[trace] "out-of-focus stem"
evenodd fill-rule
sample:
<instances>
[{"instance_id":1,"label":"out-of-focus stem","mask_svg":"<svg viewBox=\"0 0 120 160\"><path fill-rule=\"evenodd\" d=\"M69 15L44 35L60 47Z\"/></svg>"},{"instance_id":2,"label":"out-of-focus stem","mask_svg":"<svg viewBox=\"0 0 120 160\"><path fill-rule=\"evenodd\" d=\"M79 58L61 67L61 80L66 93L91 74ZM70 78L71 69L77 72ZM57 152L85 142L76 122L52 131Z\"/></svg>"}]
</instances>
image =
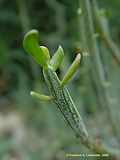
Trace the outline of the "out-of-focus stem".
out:
<instances>
[{"instance_id":1,"label":"out-of-focus stem","mask_svg":"<svg viewBox=\"0 0 120 160\"><path fill-rule=\"evenodd\" d=\"M30 28L30 20L27 13L27 8L25 4L26 1L24 0L16 0L16 2L18 6L19 11L19 15L22 27L24 33L26 33Z\"/></svg>"},{"instance_id":2,"label":"out-of-focus stem","mask_svg":"<svg viewBox=\"0 0 120 160\"><path fill-rule=\"evenodd\" d=\"M88 78L90 81L90 83L93 82L95 87L97 91L97 93L96 97L100 106L103 106L103 97L101 93L101 89L98 82L98 76L96 76L96 69L95 69L92 57L93 56L93 52L90 52L88 44L89 38L87 36L87 30L89 26L88 27L88 23L86 26L86 16L88 16L84 13L86 13L85 9L84 4L81 0L79 0L79 4L78 4L80 8L78 9L82 11L81 14L78 14L78 24L79 30L80 36L79 34L80 40L80 46L83 46L81 47L83 52L87 52L88 54L87 58L86 58L84 67L86 68L86 71L88 71L88 74L83 77L87 78L85 77L88 76ZM85 95L84 98L86 97Z\"/></svg>"},{"instance_id":3,"label":"out-of-focus stem","mask_svg":"<svg viewBox=\"0 0 120 160\"><path fill-rule=\"evenodd\" d=\"M98 83L101 89L101 93L104 99L103 103L105 104L106 113L108 118L108 120L111 125L113 133L115 137L118 137L117 128L116 124L114 122L113 116L111 111L111 107L110 96L108 88L106 88L105 83L106 83L106 79L104 73L104 69L101 60L100 53L98 47L98 45L96 39L94 25L92 10L91 2L88 0L82 0L81 2L83 5L83 12L86 24L86 34L83 36L86 36L87 41L86 45L88 45L88 51L90 54L90 59L92 68L95 72L93 73L97 74L95 76L97 77Z\"/></svg>"},{"instance_id":4,"label":"out-of-focus stem","mask_svg":"<svg viewBox=\"0 0 120 160\"><path fill-rule=\"evenodd\" d=\"M27 5L27 1L25 0L16 0L16 3L18 8L18 12L19 18L21 23L20 23L22 30L22 32L23 34L29 31L31 27L31 25L30 21L31 23L28 10ZM34 79L38 79L39 71L39 69L37 65L36 66L30 57L29 61L31 66L31 70L34 77L37 77Z\"/></svg>"},{"instance_id":5,"label":"out-of-focus stem","mask_svg":"<svg viewBox=\"0 0 120 160\"><path fill-rule=\"evenodd\" d=\"M120 61L119 52L120 54L119 50L115 44L112 40L109 34L107 26L104 25L101 18L103 17L101 16L100 15L96 0L92 0L92 4L94 11L94 13L96 17L96 19L98 23L102 36L104 39L106 43L111 48L113 55L116 59L118 63L120 62L119 59ZM114 135L118 138L118 139L120 143L120 138L116 124L115 124L111 110L111 106L112 108L110 101L110 97L108 91L109 93L108 89L105 88L105 93L106 99L108 102L107 110L109 118L109 119L111 123Z\"/></svg>"},{"instance_id":6,"label":"out-of-focus stem","mask_svg":"<svg viewBox=\"0 0 120 160\"><path fill-rule=\"evenodd\" d=\"M65 12L64 4L63 6L59 1L55 0L45 0L47 3L49 7L55 11L55 21L57 28L57 34L61 37L65 34L66 28Z\"/></svg>"},{"instance_id":7,"label":"out-of-focus stem","mask_svg":"<svg viewBox=\"0 0 120 160\"><path fill-rule=\"evenodd\" d=\"M95 153L98 154L102 154L100 155L104 154L108 155L109 160L120 160L120 157L118 149L116 152L111 149L106 148L106 147L101 144L94 143L96 142L90 139L88 141L82 142L83 144L84 145L89 149Z\"/></svg>"},{"instance_id":8,"label":"out-of-focus stem","mask_svg":"<svg viewBox=\"0 0 120 160\"><path fill-rule=\"evenodd\" d=\"M105 40L105 44L109 47L107 48L110 48L112 52L111 52L113 56L116 60L118 63L119 65L120 63L120 51L119 49L112 39L108 32L108 28L106 28L106 26L104 24L103 18L104 19L106 18L105 15L100 15L100 11L95 0L93 0L93 6L95 15L96 21L98 25L100 33L100 37L103 38L104 42ZM107 19L106 20L107 22Z\"/></svg>"}]
</instances>

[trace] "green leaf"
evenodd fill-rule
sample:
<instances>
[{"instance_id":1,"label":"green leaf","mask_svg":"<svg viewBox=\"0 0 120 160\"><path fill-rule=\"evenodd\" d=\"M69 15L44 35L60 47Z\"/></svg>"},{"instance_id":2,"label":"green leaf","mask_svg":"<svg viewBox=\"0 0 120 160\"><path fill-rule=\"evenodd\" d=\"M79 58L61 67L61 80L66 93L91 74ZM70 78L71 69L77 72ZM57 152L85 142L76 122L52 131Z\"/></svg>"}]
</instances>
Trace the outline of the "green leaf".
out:
<instances>
[{"instance_id":1,"label":"green leaf","mask_svg":"<svg viewBox=\"0 0 120 160\"><path fill-rule=\"evenodd\" d=\"M30 53L39 65L40 64L42 67L47 67L49 62L50 58L49 52L47 48L42 46L41 48L38 43L39 35L38 31L34 29L30 31L24 36L23 45L23 46L27 53L28 51L29 55Z\"/></svg>"},{"instance_id":2,"label":"green leaf","mask_svg":"<svg viewBox=\"0 0 120 160\"><path fill-rule=\"evenodd\" d=\"M53 56L50 62L50 66L51 65L53 70L56 71L59 67L60 66L64 56L64 52L62 47L60 45L56 52Z\"/></svg>"},{"instance_id":3,"label":"green leaf","mask_svg":"<svg viewBox=\"0 0 120 160\"><path fill-rule=\"evenodd\" d=\"M38 92L31 91L30 94L31 96L43 101L48 101L53 100L53 97L44 95L42 94L36 93Z\"/></svg>"},{"instance_id":4,"label":"green leaf","mask_svg":"<svg viewBox=\"0 0 120 160\"><path fill-rule=\"evenodd\" d=\"M79 66L81 58L81 54L78 54L73 62L69 68L63 79L61 83L61 86L63 86L69 82L73 77L73 76L77 70Z\"/></svg>"}]
</instances>

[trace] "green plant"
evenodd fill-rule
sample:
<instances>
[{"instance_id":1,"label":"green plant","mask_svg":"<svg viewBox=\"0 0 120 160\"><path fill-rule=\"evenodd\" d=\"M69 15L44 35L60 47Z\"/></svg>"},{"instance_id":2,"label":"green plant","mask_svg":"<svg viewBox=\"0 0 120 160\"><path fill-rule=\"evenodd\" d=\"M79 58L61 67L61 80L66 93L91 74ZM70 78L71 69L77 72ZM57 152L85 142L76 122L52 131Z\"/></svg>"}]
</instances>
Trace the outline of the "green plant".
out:
<instances>
[{"instance_id":1,"label":"green plant","mask_svg":"<svg viewBox=\"0 0 120 160\"><path fill-rule=\"evenodd\" d=\"M119 51L117 47L112 40L109 34L108 28L105 22L106 22L106 18L104 14L103 15L103 10L101 13L98 7L97 2L96 0L79 0L79 6L81 7L82 13L79 17L80 25L80 33L84 32L81 36L81 41L83 44L83 49L89 53L88 62L89 65L86 66L87 67L89 66L89 71L88 73L91 78L92 76L92 78L96 87L98 97L97 97L101 108L105 110L108 122L110 125L112 129L112 133L117 140L120 141L118 127L114 116L112 111L113 105L111 102L112 97L111 94L110 85L111 87L111 81L108 75L109 75L108 71L107 70L105 75L105 66L103 61L104 57L103 52L101 52L100 47L102 48L102 42L100 45L100 39L102 36L111 50L113 54L119 65ZM100 32L96 32L97 30L96 25L94 24L97 24L98 30Z\"/></svg>"},{"instance_id":2,"label":"green plant","mask_svg":"<svg viewBox=\"0 0 120 160\"><path fill-rule=\"evenodd\" d=\"M51 96L41 95L35 92L31 92L31 95L35 97L37 97L43 100L50 100L57 104L58 107L65 119L68 123L70 126L75 132L78 137L82 137L80 138L85 141L87 139L88 135L81 117L80 116L79 112L78 112L66 87L65 86L68 82L71 79L78 68L80 62L81 56L79 53L76 57L76 58L73 63L70 67L68 71L64 77L62 81L60 81L56 73L54 72L57 70L61 63L63 59L64 53L62 47L60 46L50 61L50 57L48 49L46 47L40 46L38 44L38 32L35 30L31 30L33 31L28 32L25 37L23 42L24 48L25 48L27 52L31 53L31 55L35 58L36 62L42 66L43 68L43 72L45 80L46 83L49 89Z\"/></svg>"},{"instance_id":3,"label":"green plant","mask_svg":"<svg viewBox=\"0 0 120 160\"><path fill-rule=\"evenodd\" d=\"M39 46L38 41L38 31L34 30L32 30L26 34L24 38L23 45L26 51L31 54L38 64L40 64L43 68L43 73L45 80L46 83L49 89L51 95L50 96L42 95L38 93L34 92L30 92L32 96L40 99L41 100L53 101L58 107L65 119L69 125L74 131L77 136L84 145L88 148L92 150L97 153L109 153L110 156L111 154L111 160L113 157L117 159L113 152L111 150L107 150L105 147L94 142L88 137L88 132L87 134L86 128L82 119L65 85L72 78L74 74L77 70L79 66L81 57L81 53L77 55L74 61L68 70L62 81L60 81L55 71L57 70L61 63L63 59L64 53L62 47L59 47L55 54L54 55L50 60L50 57L49 52L47 48L43 46Z\"/></svg>"}]
</instances>

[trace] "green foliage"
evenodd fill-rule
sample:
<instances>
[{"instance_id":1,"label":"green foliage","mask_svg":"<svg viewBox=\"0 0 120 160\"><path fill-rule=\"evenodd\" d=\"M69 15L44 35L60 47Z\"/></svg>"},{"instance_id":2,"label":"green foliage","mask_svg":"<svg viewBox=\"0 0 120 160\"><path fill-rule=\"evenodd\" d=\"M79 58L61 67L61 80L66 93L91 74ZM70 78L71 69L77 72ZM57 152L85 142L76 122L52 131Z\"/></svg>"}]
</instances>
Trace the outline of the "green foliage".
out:
<instances>
[{"instance_id":1,"label":"green foliage","mask_svg":"<svg viewBox=\"0 0 120 160\"><path fill-rule=\"evenodd\" d=\"M53 56L50 62L50 64L52 67L55 72L60 66L62 62L64 56L64 52L62 47L60 45L59 47Z\"/></svg>"},{"instance_id":2,"label":"green foliage","mask_svg":"<svg viewBox=\"0 0 120 160\"><path fill-rule=\"evenodd\" d=\"M48 59L49 58L45 56L47 52L44 49L43 53L40 52L38 47L38 43L36 46L37 41L36 36L37 31L31 30L25 36L23 41L23 45L27 52L32 54L33 58L35 58L37 62L41 64L43 67L44 78L51 95L49 96L41 95L37 93L33 92L31 92L31 95L42 100L47 100L45 101L51 100L55 103L57 104L58 108L61 112L63 116L68 124L74 131L76 135L80 138L81 138L81 141L87 141L88 137L88 134L85 128L85 126L79 113L76 107L75 106L73 101L68 91L64 86L64 85L68 83L68 82L72 77L75 73L78 68L80 62L81 56L79 53L76 58L70 67L64 78L62 82L61 83L55 71L59 66L61 62L63 55L63 51L62 47L59 47L57 53L53 56L51 62L53 63L47 63L47 67L44 65L45 63Z\"/></svg>"},{"instance_id":3,"label":"green foliage","mask_svg":"<svg viewBox=\"0 0 120 160\"><path fill-rule=\"evenodd\" d=\"M56 57L50 61L54 67L58 75L61 79L72 62L77 53L88 53L83 56L83 62L75 77L71 83L69 83L70 93L72 96L78 109L83 117L89 133L98 143L98 144L103 142L110 147L114 147L115 153L119 147L119 124L120 118L119 105L120 89L119 85L120 77L120 72L118 60L115 55L114 48L118 47L117 58L120 54L119 49L120 35L119 37L120 14L119 10L120 6L120 0L113 1L111 0L97 1L98 11L105 10L105 16L101 16L103 27L101 28L96 18L94 10L93 0L90 1L90 6L92 12L92 16L94 32L93 39L95 39L97 48L97 53L93 49L93 40L91 40L88 20L87 11L81 3L86 0L73 1L67 0L62 1L56 0L33 0L29 1L25 0L18 0L14 1L2 0L0 3L0 81L0 105L1 115L5 117L4 121L0 121L0 136L0 159L33 159L37 160L42 159L51 160L55 159L60 160L65 159L65 153L83 153L90 152L82 145L80 146L74 138L72 132L65 126L61 116L54 105L48 101L45 103L32 99L29 93L33 89L39 92L47 93L46 84L45 86L41 68L28 55L24 53L22 42L24 34L34 27L40 31L40 42L42 46L38 49L41 53L45 52L49 62L48 49L50 49L50 54L54 57L52 53L56 53ZM17 141L13 133L18 130L13 128L13 132L9 132L9 126L7 129L1 128L1 126L6 126L5 122L7 118L6 114L9 114L14 111L18 113L22 120L23 127L27 135L23 138L23 141ZM65 56L63 61L63 50L58 48L59 44L64 47ZM104 27L108 41L106 41L102 31ZM114 123L117 127L117 131L113 132ZM108 115L108 111L112 117L112 124ZM4 135L13 135L13 139L11 141L11 136L3 137ZM58 51L61 51L61 57L57 56ZM82 11L82 14L78 15L78 9ZM19 127L19 123L15 120L14 121ZM62 61L62 65L58 68L58 67ZM46 62L42 61L43 66ZM103 75L102 79L98 76ZM21 129L19 133L23 133ZM43 45L48 46L45 48ZM39 43L39 37L37 43ZM57 61L59 63L53 63Z\"/></svg>"},{"instance_id":4,"label":"green foliage","mask_svg":"<svg viewBox=\"0 0 120 160\"><path fill-rule=\"evenodd\" d=\"M38 43L38 32L36 30L32 30L26 34L23 41L23 45L26 51L32 55L34 57L38 64L39 64L44 67L48 67L48 63L50 59L49 52L47 49L48 48L42 47L40 47Z\"/></svg>"}]
</instances>

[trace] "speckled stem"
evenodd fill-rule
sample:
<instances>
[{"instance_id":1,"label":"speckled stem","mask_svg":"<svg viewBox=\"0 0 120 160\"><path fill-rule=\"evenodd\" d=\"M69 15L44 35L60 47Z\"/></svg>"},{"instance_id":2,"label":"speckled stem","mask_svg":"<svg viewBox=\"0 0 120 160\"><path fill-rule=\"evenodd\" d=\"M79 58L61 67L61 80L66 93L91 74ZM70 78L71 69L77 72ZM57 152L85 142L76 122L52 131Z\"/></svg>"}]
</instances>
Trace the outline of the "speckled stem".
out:
<instances>
[{"instance_id":1,"label":"speckled stem","mask_svg":"<svg viewBox=\"0 0 120 160\"><path fill-rule=\"evenodd\" d=\"M50 93L54 98L54 102L58 107L58 108L61 112L64 118L70 126L74 131L77 137L79 137L84 141L86 141L88 138L88 134L86 130L85 126L81 117L68 91L66 87L61 87L61 84L59 79L56 74L53 70L49 68L49 69L43 71L44 73L45 80L49 89Z\"/></svg>"}]
</instances>

